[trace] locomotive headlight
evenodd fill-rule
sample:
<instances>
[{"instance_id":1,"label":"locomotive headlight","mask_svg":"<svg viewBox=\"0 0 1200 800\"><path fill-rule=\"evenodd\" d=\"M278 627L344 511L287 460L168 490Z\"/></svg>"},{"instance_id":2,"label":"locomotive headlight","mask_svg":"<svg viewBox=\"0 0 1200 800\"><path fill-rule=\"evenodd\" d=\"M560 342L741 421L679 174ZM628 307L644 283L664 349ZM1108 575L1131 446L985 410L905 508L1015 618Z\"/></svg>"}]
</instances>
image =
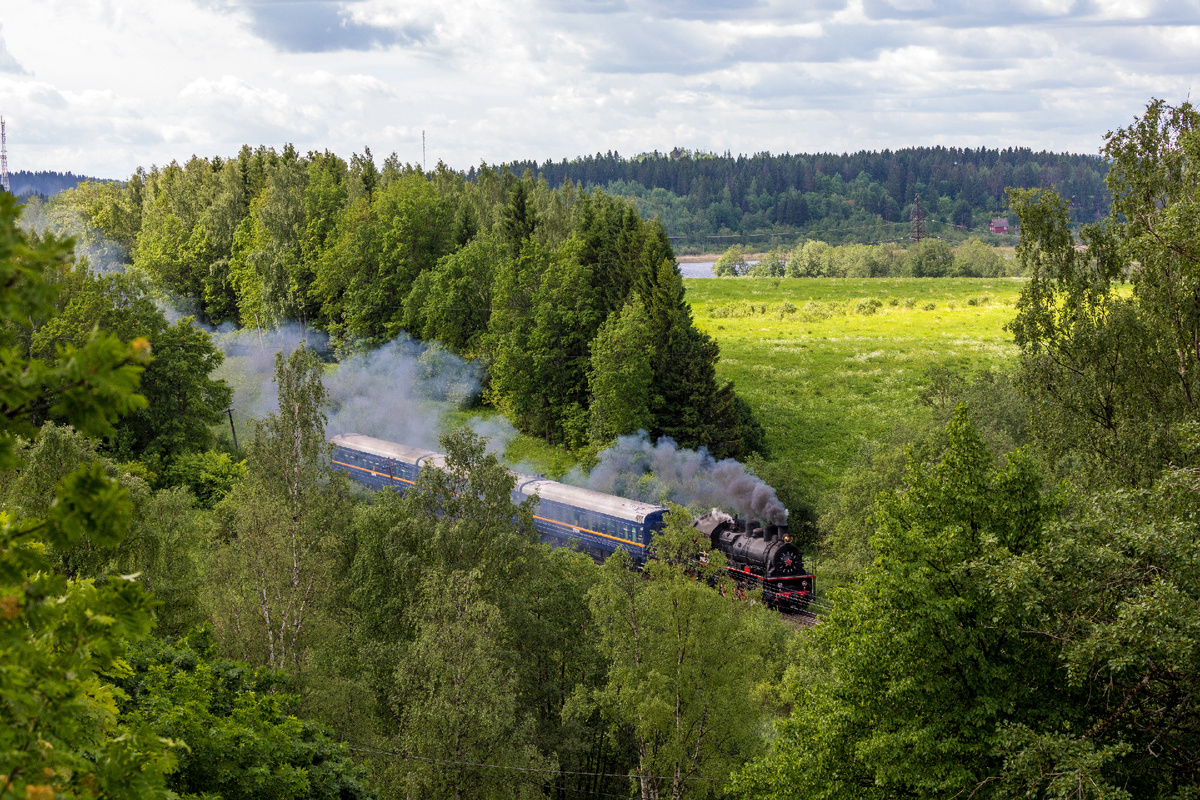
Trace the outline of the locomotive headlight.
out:
<instances>
[{"instance_id":1,"label":"locomotive headlight","mask_svg":"<svg viewBox=\"0 0 1200 800\"><path fill-rule=\"evenodd\" d=\"M783 539L785 542L790 543L792 540L790 533L786 533L788 534L784 534Z\"/></svg>"}]
</instances>

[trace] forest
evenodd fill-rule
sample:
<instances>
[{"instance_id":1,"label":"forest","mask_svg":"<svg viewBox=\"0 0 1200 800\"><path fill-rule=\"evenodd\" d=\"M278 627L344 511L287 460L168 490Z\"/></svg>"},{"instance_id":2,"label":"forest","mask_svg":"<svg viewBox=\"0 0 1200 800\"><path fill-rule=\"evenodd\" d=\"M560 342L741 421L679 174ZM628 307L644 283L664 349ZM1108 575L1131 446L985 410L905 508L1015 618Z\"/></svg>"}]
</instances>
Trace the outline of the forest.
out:
<instances>
[{"instance_id":1,"label":"forest","mask_svg":"<svg viewBox=\"0 0 1200 800\"><path fill-rule=\"evenodd\" d=\"M0 200L0 796L195 798L794 797L1188 798L1200 780L1200 588L1196 481L1200 388L1199 112L1157 102L1104 140L1111 213L1078 229L1070 200L1042 187L1007 192L1019 224L1020 295L1009 329L1019 356L1009 369L969 374L933 368L921 394L925 417L864 448L833 491L814 502L810 546L842 584L821 599L819 625L799 628L729 587L720 553L703 554L686 509L675 508L644 572L539 543L528 505L511 505L512 477L479 434L452 425L439 442L449 461L404 494L364 492L330 469L327 442L339 371L402 335L422 340L426 352L479 365L484 380L456 403L502 415L533 439L587 461L629 432L744 459L771 482L804 466L774 460L755 411L716 376L717 344L696 327L666 230L611 194L490 170L477 179L358 157L261 149L139 172L123 185L87 183L45 202ZM231 386L215 322L260 342L289 322L329 336L324 349L300 342L273 355L270 404L232 439Z\"/></svg>"},{"instance_id":2,"label":"forest","mask_svg":"<svg viewBox=\"0 0 1200 800\"><path fill-rule=\"evenodd\" d=\"M10 188L12 193L18 197L40 196L45 199L62 191L73 188L83 182L95 182L95 178L76 175L72 172L34 171L18 170L10 174Z\"/></svg>"},{"instance_id":3,"label":"forest","mask_svg":"<svg viewBox=\"0 0 1200 800\"><path fill-rule=\"evenodd\" d=\"M1005 192L1009 188L1050 188L1068 201L1072 226L1098 221L1108 214L1110 198L1104 179L1109 165L1098 156L1035 152L1027 148L990 149L916 147L845 154L724 155L675 149L668 153L645 153L628 159L612 152L557 162L516 161L503 166L515 174L531 171L557 186L569 181L631 199L643 217L658 216L679 252L711 252L736 243L762 250L808 238L834 244L873 244L908 240L916 196L931 235L955 240L973 235L986 237L990 218L1009 216Z\"/></svg>"}]
</instances>

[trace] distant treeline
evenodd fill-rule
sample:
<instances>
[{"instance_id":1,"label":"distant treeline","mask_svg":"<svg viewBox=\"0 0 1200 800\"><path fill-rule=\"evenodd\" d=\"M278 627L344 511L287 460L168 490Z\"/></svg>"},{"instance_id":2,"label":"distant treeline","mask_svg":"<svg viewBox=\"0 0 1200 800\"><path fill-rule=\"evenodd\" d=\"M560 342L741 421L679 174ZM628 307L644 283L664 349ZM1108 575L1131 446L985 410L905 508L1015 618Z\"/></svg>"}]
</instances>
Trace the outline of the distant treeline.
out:
<instances>
[{"instance_id":1,"label":"distant treeline","mask_svg":"<svg viewBox=\"0 0 1200 800\"><path fill-rule=\"evenodd\" d=\"M54 195L61 191L73 188L84 181L94 181L98 179L85 176L76 175L70 172L65 173L45 171L34 172L28 171L19 171L10 173L10 192L19 197L38 195L49 197Z\"/></svg>"},{"instance_id":2,"label":"distant treeline","mask_svg":"<svg viewBox=\"0 0 1200 800\"><path fill-rule=\"evenodd\" d=\"M614 152L555 162L516 161L503 166L519 176L529 169L555 186L570 181L632 199L644 217L658 216L677 247L713 249L735 243L766 245L793 242L800 238L818 238L830 243L874 243L908 238L915 195L919 195L931 235L943 236L985 233L989 219L1007 214L1006 187L1053 187L1071 203L1072 222L1078 224L1099 220L1108 213L1109 197L1104 181L1108 165L1097 156L1035 152L1029 148L987 149L919 147L875 152L733 156L675 150L625 158Z\"/></svg>"}]
</instances>

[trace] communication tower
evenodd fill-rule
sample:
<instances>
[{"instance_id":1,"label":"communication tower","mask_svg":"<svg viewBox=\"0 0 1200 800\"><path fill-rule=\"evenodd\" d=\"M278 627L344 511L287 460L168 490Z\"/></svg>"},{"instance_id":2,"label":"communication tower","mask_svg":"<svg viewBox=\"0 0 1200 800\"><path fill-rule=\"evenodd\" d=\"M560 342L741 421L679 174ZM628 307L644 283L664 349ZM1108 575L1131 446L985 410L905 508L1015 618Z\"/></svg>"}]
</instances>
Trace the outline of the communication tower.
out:
<instances>
[{"instance_id":1,"label":"communication tower","mask_svg":"<svg viewBox=\"0 0 1200 800\"><path fill-rule=\"evenodd\" d=\"M917 242L926 237L925 224L925 217L922 210L919 194L915 194L911 218L911 227L910 238Z\"/></svg>"},{"instance_id":2,"label":"communication tower","mask_svg":"<svg viewBox=\"0 0 1200 800\"><path fill-rule=\"evenodd\" d=\"M0 189L6 192L10 192L10 183L7 160L5 124L3 117L0 117Z\"/></svg>"}]
</instances>

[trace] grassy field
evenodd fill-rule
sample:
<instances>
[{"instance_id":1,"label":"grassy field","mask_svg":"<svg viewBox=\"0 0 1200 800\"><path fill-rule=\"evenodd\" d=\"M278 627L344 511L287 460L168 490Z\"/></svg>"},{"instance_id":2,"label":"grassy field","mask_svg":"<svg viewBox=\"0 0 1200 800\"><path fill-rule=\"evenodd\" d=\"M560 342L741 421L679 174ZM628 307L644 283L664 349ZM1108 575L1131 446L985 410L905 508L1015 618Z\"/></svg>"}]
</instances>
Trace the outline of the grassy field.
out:
<instances>
[{"instance_id":1,"label":"grassy field","mask_svg":"<svg viewBox=\"0 0 1200 800\"><path fill-rule=\"evenodd\" d=\"M1004 326L1015 315L1014 305L1023 283L1017 279L825 279L726 278L685 280L688 296L698 327L715 337L721 349L718 377L733 381L766 429L772 460L790 461L820 495L832 489L865 440L882 435L898 423L917 420L925 411L915 403L926 369L941 363L972 370L1011 363L1016 351Z\"/></svg>"}]
</instances>

